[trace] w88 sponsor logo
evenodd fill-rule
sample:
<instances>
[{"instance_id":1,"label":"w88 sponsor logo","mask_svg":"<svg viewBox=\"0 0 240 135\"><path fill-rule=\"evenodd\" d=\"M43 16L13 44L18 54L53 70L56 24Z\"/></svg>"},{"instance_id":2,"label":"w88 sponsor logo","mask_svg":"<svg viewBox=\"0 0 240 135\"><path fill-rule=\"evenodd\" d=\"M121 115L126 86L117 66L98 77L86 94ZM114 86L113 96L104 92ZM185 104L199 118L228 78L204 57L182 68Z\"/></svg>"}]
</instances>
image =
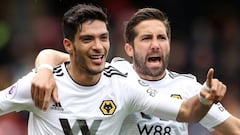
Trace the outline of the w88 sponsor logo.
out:
<instances>
[{"instance_id":1,"label":"w88 sponsor logo","mask_svg":"<svg viewBox=\"0 0 240 135\"><path fill-rule=\"evenodd\" d=\"M141 126L140 124L136 125L138 126L138 128L140 135L171 135L171 127L167 126L165 127L161 125L147 125L145 124Z\"/></svg>"}]
</instances>

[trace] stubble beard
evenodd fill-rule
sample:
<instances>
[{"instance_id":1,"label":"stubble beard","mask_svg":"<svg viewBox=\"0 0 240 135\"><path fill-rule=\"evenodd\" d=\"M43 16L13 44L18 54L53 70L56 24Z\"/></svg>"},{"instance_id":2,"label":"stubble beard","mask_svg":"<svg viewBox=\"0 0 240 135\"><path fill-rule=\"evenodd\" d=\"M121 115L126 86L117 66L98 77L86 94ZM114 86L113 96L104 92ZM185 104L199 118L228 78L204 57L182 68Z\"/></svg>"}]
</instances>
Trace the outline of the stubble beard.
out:
<instances>
[{"instance_id":1,"label":"stubble beard","mask_svg":"<svg viewBox=\"0 0 240 135\"><path fill-rule=\"evenodd\" d=\"M146 75L154 77L163 76L161 75L165 74L165 69L167 68L169 59L169 54L165 56L162 60L162 64L163 63L161 67L157 70L154 70L154 71L149 68L148 68L146 63L147 61L146 59L141 57L136 53L134 53L134 58L133 60L135 65L133 66L138 70L136 71L143 75Z\"/></svg>"},{"instance_id":2,"label":"stubble beard","mask_svg":"<svg viewBox=\"0 0 240 135\"><path fill-rule=\"evenodd\" d=\"M98 70L100 71L96 70L93 70L88 67L87 64L83 64L84 63L83 60L80 59L81 56L78 56L77 52L76 54L76 50L73 51L75 51L74 55L75 53L75 63L76 63L78 68L79 68L80 71L83 71L89 75L93 76L96 75L101 74L103 70L104 69ZM86 63L86 61L84 62Z\"/></svg>"}]
</instances>

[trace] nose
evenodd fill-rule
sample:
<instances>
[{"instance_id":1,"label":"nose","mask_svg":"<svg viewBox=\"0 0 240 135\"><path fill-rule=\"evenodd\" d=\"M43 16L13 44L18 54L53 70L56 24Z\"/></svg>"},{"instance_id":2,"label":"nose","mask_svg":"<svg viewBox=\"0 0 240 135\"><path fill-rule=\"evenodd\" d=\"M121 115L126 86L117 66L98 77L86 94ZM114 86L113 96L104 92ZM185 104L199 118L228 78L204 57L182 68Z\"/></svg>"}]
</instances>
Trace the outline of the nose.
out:
<instances>
[{"instance_id":1,"label":"nose","mask_svg":"<svg viewBox=\"0 0 240 135\"><path fill-rule=\"evenodd\" d=\"M103 49L103 44L100 40L96 39L94 43L93 48L94 49L98 50Z\"/></svg>"},{"instance_id":2,"label":"nose","mask_svg":"<svg viewBox=\"0 0 240 135\"><path fill-rule=\"evenodd\" d=\"M159 50L160 48L160 44L158 40L154 39L151 43L151 50L155 51L153 50Z\"/></svg>"}]
</instances>

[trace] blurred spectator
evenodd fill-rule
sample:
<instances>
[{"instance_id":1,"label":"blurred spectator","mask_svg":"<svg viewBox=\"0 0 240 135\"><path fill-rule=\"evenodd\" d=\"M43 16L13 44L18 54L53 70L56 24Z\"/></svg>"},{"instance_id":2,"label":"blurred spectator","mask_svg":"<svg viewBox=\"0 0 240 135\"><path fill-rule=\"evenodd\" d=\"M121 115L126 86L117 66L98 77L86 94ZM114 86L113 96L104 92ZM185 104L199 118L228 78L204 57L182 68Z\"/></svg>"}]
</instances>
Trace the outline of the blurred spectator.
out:
<instances>
[{"instance_id":1,"label":"blurred spectator","mask_svg":"<svg viewBox=\"0 0 240 135\"><path fill-rule=\"evenodd\" d=\"M0 116L0 135L27 135L27 124L25 120L26 119L24 119L17 113L11 113L6 115Z\"/></svg>"},{"instance_id":2,"label":"blurred spectator","mask_svg":"<svg viewBox=\"0 0 240 135\"><path fill-rule=\"evenodd\" d=\"M171 50L169 64L169 69L173 71L180 72L180 73L184 71L187 71L188 57L188 46L187 42L183 39L172 39L170 47L171 47Z\"/></svg>"}]
</instances>

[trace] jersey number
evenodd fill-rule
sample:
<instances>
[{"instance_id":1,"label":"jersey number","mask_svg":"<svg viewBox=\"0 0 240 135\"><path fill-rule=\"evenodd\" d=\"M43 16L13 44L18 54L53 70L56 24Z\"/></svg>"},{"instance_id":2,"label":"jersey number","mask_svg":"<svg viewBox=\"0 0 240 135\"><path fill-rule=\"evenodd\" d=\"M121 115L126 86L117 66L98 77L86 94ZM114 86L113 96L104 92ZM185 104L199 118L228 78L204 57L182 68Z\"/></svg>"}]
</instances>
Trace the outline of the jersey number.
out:
<instances>
[{"instance_id":1,"label":"jersey number","mask_svg":"<svg viewBox=\"0 0 240 135\"><path fill-rule=\"evenodd\" d=\"M79 131L80 133L81 131L82 135L92 135L96 134L96 133L98 129L100 124L101 124L102 120L94 120L94 121L91 127L90 126L90 130L86 122L86 120L76 120L72 127L70 125L67 119L60 119L60 122L63 129L65 135L78 135Z\"/></svg>"}]
</instances>

